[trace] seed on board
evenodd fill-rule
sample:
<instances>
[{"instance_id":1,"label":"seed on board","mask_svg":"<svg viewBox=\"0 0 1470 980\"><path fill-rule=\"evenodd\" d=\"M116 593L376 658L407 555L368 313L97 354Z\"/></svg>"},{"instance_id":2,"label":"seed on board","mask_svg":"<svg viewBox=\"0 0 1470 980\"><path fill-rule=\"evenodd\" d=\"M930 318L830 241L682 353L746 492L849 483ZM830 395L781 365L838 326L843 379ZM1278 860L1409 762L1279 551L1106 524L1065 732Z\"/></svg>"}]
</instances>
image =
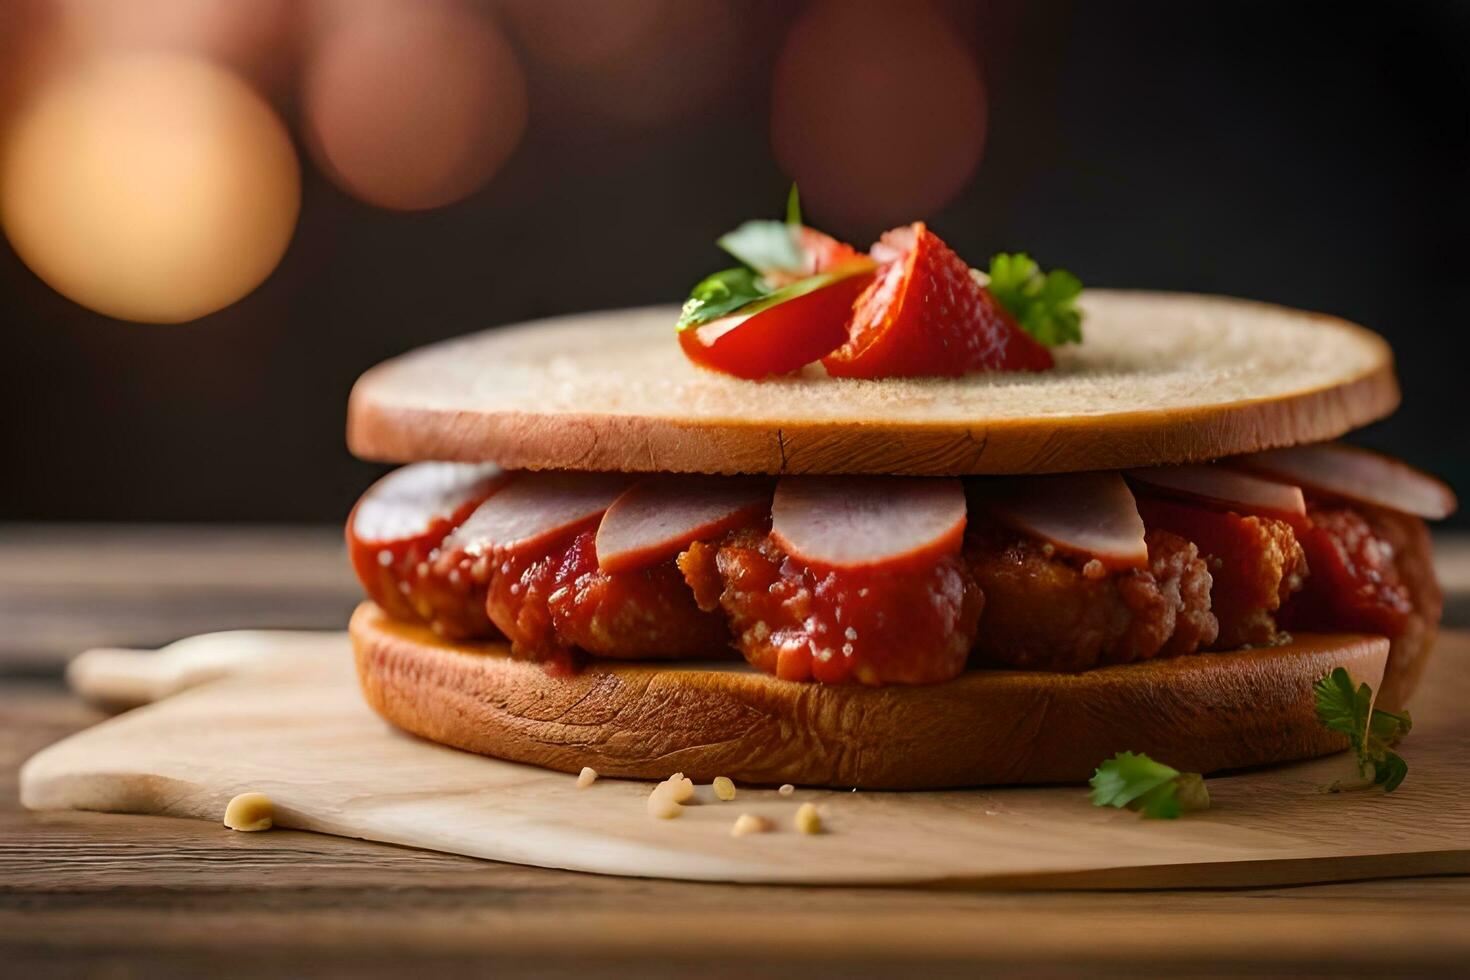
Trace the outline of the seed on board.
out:
<instances>
[{"instance_id":1,"label":"seed on board","mask_svg":"<svg viewBox=\"0 0 1470 980\"><path fill-rule=\"evenodd\" d=\"M224 826L236 831L254 832L271 829L273 825L274 808L271 800L263 794L256 792L251 792L237 795L229 801L223 819Z\"/></svg>"},{"instance_id":2,"label":"seed on board","mask_svg":"<svg viewBox=\"0 0 1470 980\"><path fill-rule=\"evenodd\" d=\"M822 823L815 804L808 802L803 804L797 809L794 820L796 829L805 834L817 834L822 832Z\"/></svg>"},{"instance_id":3,"label":"seed on board","mask_svg":"<svg viewBox=\"0 0 1470 980\"><path fill-rule=\"evenodd\" d=\"M791 784L784 784L779 787L778 791L779 795L788 796L795 792L794 791L795 787Z\"/></svg>"},{"instance_id":4,"label":"seed on board","mask_svg":"<svg viewBox=\"0 0 1470 980\"><path fill-rule=\"evenodd\" d=\"M730 778L723 776L718 776L713 781L712 785L715 796L722 801L730 801L736 798L736 786Z\"/></svg>"},{"instance_id":5,"label":"seed on board","mask_svg":"<svg viewBox=\"0 0 1470 980\"><path fill-rule=\"evenodd\" d=\"M598 778L598 774L595 769L588 767L583 767L578 776L576 782L577 789L585 789L591 786Z\"/></svg>"},{"instance_id":6,"label":"seed on board","mask_svg":"<svg viewBox=\"0 0 1470 980\"><path fill-rule=\"evenodd\" d=\"M743 837L751 834L768 832L774 828L773 822L765 817L746 813L739 816L732 825L730 832L731 837Z\"/></svg>"}]
</instances>

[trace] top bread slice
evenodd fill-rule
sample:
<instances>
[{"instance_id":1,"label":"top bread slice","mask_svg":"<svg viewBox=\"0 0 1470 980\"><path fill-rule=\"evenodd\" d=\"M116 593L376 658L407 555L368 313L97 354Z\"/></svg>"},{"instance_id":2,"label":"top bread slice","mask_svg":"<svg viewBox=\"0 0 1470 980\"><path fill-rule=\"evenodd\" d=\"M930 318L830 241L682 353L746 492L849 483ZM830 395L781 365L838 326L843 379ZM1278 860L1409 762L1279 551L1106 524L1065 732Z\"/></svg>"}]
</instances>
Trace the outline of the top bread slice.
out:
<instances>
[{"instance_id":1,"label":"top bread slice","mask_svg":"<svg viewBox=\"0 0 1470 980\"><path fill-rule=\"evenodd\" d=\"M1084 344L1056 350L1057 368L1049 372L867 381L828 378L815 368L799 376L750 382L702 370L685 359L674 336L675 308L659 307L578 315L491 330L417 350L372 368L356 383L349 405L348 443L359 457L390 462L429 460L492 461L513 468L724 473L868 473L924 475L1006 474L1118 468L1204 460L1275 447L1330 439L1391 413L1399 402L1390 349L1378 335L1341 319L1240 299L1171 293L1089 290L1085 295Z\"/></svg>"}]
</instances>

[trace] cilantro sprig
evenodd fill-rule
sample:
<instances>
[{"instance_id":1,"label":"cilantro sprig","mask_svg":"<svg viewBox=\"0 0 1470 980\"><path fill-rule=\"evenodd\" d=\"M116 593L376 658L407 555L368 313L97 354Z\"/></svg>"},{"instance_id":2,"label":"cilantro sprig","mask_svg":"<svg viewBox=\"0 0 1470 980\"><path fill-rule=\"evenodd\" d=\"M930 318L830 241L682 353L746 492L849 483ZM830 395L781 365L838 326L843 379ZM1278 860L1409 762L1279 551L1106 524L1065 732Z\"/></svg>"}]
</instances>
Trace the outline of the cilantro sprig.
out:
<instances>
[{"instance_id":1,"label":"cilantro sprig","mask_svg":"<svg viewBox=\"0 0 1470 980\"><path fill-rule=\"evenodd\" d=\"M1021 328L1044 346L1082 342L1081 313L1074 305L1083 288L1080 281L1069 272L1059 269L1044 274L1038 264L1026 253L1001 253L990 260L988 290L1015 319Z\"/></svg>"},{"instance_id":2,"label":"cilantro sprig","mask_svg":"<svg viewBox=\"0 0 1470 980\"><path fill-rule=\"evenodd\" d=\"M1142 753L1121 752L1099 766L1090 781L1092 787L1091 800L1094 805L1127 808L1141 813L1146 818L1175 819L1183 813L1207 808L1210 804L1209 794L1201 774L1184 773L1154 760Z\"/></svg>"},{"instance_id":3,"label":"cilantro sprig","mask_svg":"<svg viewBox=\"0 0 1470 980\"><path fill-rule=\"evenodd\" d=\"M1357 767L1364 786L1382 785L1386 792L1392 792L1403 782L1408 770L1406 761L1390 749L1412 729L1412 720L1408 712L1396 713L1373 707L1373 693L1369 685L1364 682L1355 688L1346 669L1338 667L1315 683L1313 689L1317 716L1324 728L1347 736L1356 758ZM1326 789L1334 792L1351 787L1335 782Z\"/></svg>"}]
</instances>

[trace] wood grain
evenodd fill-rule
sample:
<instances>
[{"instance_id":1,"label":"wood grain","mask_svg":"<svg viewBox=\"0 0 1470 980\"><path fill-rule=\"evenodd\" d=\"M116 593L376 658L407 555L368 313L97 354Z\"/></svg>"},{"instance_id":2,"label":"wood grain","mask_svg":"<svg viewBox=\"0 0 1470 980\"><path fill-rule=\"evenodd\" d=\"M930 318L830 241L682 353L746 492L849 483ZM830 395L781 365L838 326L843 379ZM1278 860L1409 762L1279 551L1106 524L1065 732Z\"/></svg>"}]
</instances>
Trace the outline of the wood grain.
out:
<instances>
[{"instance_id":1,"label":"wood grain","mask_svg":"<svg viewBox=\"0 0 1470 980\"><path fill-rule=\"evenodd\" d=\"M65 662L84 649L102 646L153 647L206 631L246 628L340 629L362 596L349 566L340 526L116 525L0 525L0 675L58 675Z\"/></svg>"},{"instance_id":2,"label":"wood grain","mask_svg":"<svg viewBox=\"0 0 1470 980\"><path fill-rule=\"evenodd\" d=\"M734 473L994 474L1116 468L1188 461L1336 437L1392 412L1400 399L1389 350L1378 336L1343 320L1244 300L1180 294L1096 290L1088 292L1088 343L1061 351L1055 372L873 382L811 377L743 382L692 367L673 340L673 308L614 311L504 328L425 348L377 366L359 379L349 403L348 444L361 457L399 463L427 459L493 461L516 468Z\"/></svg>"}]
</instances>

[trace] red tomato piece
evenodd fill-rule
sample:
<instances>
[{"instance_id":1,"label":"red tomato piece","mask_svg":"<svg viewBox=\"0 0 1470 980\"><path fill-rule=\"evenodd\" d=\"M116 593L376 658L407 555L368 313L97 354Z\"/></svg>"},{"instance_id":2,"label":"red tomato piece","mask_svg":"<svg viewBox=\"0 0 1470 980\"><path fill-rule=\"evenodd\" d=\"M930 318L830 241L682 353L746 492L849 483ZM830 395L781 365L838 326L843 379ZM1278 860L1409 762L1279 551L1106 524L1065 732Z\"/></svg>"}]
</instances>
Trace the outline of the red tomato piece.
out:
<instances>
[{"instance_id":1,"label":"red tomato piece","mask_svg":"<svg viewBox=\"0 0 1470 980\"><path fill-rule=\"evenodd\" d=\"M815 229L803 225L797 228L795 234L797 247L803 259L799 269L758 269L764 277L772 286L783 286L811 276L832 272L850 264L866 262L865 257L851 246Z\"/></svg>"},{"instance_id":2,"label":"red tomato piece","mask_svg":"<svg viewBox=\"0 0 1470 980\"><path fill-rule=\"evenodd\" d=\"M872 264L864 260L836 271L799 281L731 315L680 332L679 339L686 356L703 367L748 379L791 373L815 361L842 345L848 336L846 324L854 301L873 278Z\"/></svg>"},{"instance_id":3,"label":"red tomato piece","mask_svg":"<svg viewBox=\"0 0 1470 980\"><path fill-rule=\"evenodd\" d=\"M822 360L830 374L841 377L954 376L981 370L1046 370L1055 364L1049 351L1020 328L1002 306L975 280L965 262L921 222L887 232L873 250L874 257L886 263L856 303L847 326L848 342Z\"/></svg>"}]
</instances>

